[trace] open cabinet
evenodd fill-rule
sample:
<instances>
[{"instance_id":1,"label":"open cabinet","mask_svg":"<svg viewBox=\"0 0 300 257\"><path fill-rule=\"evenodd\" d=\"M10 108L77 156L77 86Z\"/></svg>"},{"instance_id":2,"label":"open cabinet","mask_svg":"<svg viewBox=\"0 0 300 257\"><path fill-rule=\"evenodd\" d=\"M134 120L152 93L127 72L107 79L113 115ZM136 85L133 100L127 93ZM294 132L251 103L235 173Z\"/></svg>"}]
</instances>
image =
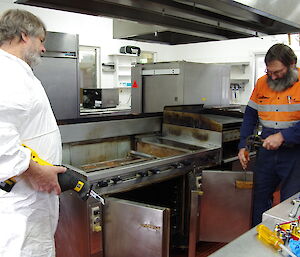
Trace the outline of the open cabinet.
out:
<instances>
[{"instance_id":1,"label":"open cabinet","mask_svg":"<svg viewBox=\"0 0 300 257\"><path fill-rule=\"evenodd\" d=\"M252 215L251 211L252 207L252 188L242 187L237 186L237 181L246 181L251 183L253 180L253 172L249 171L235 171L213 170L204 170L202 173L202 189L204 193L201 199L200 210L199 241L218 242L229 242L231 241L251 228L251 219Z\"/></svg>"},{"instance_id":2,"label":"open cabinet","mask_svg":"<svg viewBox=\"0 0 300 257\"><path fill-rule=\"evenodd\" d=\"M169 256L170 230L170 209L131 201L114 198L107 198L104 210L104 254L105 257L129 256L132 257L153 257L164 257Z\"/></svg>"}]
</instances>

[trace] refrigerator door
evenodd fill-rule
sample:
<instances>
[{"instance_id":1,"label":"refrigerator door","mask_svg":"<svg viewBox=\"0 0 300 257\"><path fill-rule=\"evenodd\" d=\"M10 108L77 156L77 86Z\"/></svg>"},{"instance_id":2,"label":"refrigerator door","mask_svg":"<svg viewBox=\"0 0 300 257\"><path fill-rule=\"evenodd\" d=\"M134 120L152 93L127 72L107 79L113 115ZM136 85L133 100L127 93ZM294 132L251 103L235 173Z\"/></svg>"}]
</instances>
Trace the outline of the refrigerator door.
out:
<instances>
[{"instance_id":1,"label":"refrigerator door","mask_svg":"<svg viewBox=\"0 0 300 257\"><path fill-rule=\"evenodd\" d=\"M252 196L252 188L244 188L238 187L236 182L253 181L253 172L237 171L204 170L202 173L202 190L204 194L201 198L200 207L200 216L199 239L200 241L221 242L229 242L240 235L244 233L251 228L251 218Z\"/></svg>"},{"instance_id":2,"label":"refrigerator door","mask_svg":"<svg viewBox=\"0 0 300 257\"><path fill-rule=\"evenodd\" d=\"M46 92L49 99L55 116L57 120L70 119L74 119L79 117L79 92L77 76L77 59L69 58L62 58L42 57L42 62L38 66L34 68L34 73L41 82Z\"/></svg>"},{"instance_id":3,"label":"refrigerator door","mask_svg":"<svg viewBox=\"0 0 300 257\"><path fill-rule=\"evenodd\" d=\"M170 237L170 209L114 198L106 198L106 203L104 207L104 231L104 257L169 257Z\"/></svg>"}]
</instances>

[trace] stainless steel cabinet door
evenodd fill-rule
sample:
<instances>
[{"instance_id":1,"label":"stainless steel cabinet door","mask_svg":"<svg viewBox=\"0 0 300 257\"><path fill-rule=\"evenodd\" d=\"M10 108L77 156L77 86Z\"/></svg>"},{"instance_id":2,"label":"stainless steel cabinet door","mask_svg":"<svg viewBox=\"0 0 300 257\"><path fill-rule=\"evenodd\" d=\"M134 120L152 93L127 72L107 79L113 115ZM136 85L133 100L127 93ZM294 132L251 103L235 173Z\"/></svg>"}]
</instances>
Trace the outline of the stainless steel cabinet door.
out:
<instances>
[{"instance_id":1,"label":"stainless steel cabinet door","mask_svg":"<svg viewBox=\"0 0 300 257\"><path fill-rule=\"evenodd\" d=\"M231 171L209 170L204 170L202 173L202 190L204 194L201 198L200 209L200 225L199 230L200 234L199 241L224 242L229 242L250 229L251 223L252 190L253 189L241 188L236 187L236 181L242 181L246 179L248 181L253 181L253 173L248 171L245 178L245 171Z\"/></svg>"},{"instance_id":2,"label":"stainless steel cabinet door","mask_svg":"<svg viewBox=\"0 0 300 257\"><path fill-rule=\"evenodd\" d=\"M183 104L183 75L165 75L143 76L143 112L147 113L150 112L160 112L164 110L164 106L173 105L179 105Z\"/></svg>"},{"instance_id":3,"label":"stainless steel cabinet door","mask_svg":"<svg viewBox=\"0 0 300 257\"><path fill-rule=\"evenodd\" d=\"M104 236L104 257L169 257L170 237L170 209L155 206L114 198L106 198L106 203L104 207L104 226L103 230Z\"/></svg>"}]
</instances>

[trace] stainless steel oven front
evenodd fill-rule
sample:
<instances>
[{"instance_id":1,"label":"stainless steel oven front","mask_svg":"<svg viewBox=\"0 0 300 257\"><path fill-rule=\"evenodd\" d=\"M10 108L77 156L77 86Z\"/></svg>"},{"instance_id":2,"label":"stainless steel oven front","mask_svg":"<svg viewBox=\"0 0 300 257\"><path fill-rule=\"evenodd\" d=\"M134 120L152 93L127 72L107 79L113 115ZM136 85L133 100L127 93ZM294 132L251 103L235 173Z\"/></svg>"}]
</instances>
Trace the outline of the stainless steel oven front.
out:
<instances>
[{"instance_id":1,"label":"stainless steel oven front","mask_svg":"<svg viewBox=\"0 0 300 257\"><path fill-rule=\"evenodd\" d=\"M149 136L149 128L160 129L161 125L157 126L158 119L141 119L131 122L130 128L126 127L130 121L120 121L116 136L113 130L114 121L110 121L106 123L88 124L89 130L81 124L72 126L65 126L62 134L66 135L63 147L64 161L68 166L76 171L93 185L93 189L105 199L105 206L90 198L84 203L73 191L64 192L60 198L60 218L56 238L57 257L71 256L76 257L141 257L168 257L172 249L180 247L189 248L189 257L195 256L195 249L197 237L197 230L191 224L198 222L199 213L199 183L197 179L200 175L203 168L220 163L221 155L221 149L219 145L200 146L169 139L156 135L154 130ZM195 135L199 132L192 128L186 128L183 136ZM69 137L71 132L76 136L77 141ZM122 126L125 132L120 134ZM108 131L105 136L103 130Z\"/></svg>"}]
</instances>

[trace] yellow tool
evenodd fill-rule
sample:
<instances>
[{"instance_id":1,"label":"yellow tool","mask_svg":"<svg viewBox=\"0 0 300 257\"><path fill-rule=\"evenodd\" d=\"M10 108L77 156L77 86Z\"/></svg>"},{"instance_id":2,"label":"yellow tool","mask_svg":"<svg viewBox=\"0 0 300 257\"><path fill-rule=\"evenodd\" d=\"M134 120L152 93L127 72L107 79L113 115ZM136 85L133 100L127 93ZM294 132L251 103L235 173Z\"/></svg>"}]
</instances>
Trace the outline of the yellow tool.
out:
<instances>
[{"instance_id":1,"label":"yellow tool","mask_svg":"<svg viewBox=\"0 0 300 257\"><path fill-rule=\"evenodd\" d=\"M297 257L296 255L291 252L288 248L284 246L284 241L278 237L277 237L276 233L272 231L267 227L265 225L261 224L262 225L258 225L256 229L257 229L258 235L258 239L267 244L272 246L277 250L282 250L289 254L289 255L293 257Z\"/></svg>"},{"instance_id":2,"label":"yellow tool","mask_svg":"<svg viewBox=\"0 0 300 257\"><path fill-rule=\"evenodd\" d=\"M31 152L31 159L40 165L47 166L55 166L53 165L42 159L41 159L35 151L27 146L23 145L24 147L28 148ZM83 188L86 183L86 181L84 181L77 179L76 184L73 189L74 190L77 192L80 192ZM67 181L64 181L64 183L62 183L61 187L64 187ZM59 173L58 175L60 178L59 174L65 174L63 173ZM64 190L62 189L62 191L66 191ZM68 172L68 168L67 171L65 172ZM61 178L58 179L61 180Z\"/></svg>"},{"instance_id":3,"label":"yellow tool","mask_svg":"<svg viewBox=\"0 0 300 257\"><path fill-rule=\"evenodd\" d=\"M58 181L62 192L72 189L78 193L82 200L87 200L90 195L92 197L104 204L104 199L97 194L94 190L91 190L91 187L88 182L76 175L76 172L68 168L67 169L64 173L59 173L58 176ZM0 182L0 189L1 189L7 192L10 192L16 183L16 181L14 177L2 182ZM55 166L51 164L40 158L36 152L32 149L24 145L23 146L27 148L31 151L31 159L40 165L44 165Z\"/></svg>"},{"instance_id":4,"label":"yellow tool","mask_svg":"<svg viewBox=\"0 0 300 257\"><path fill-rule=\"evenodd\" d=\"M258 235L258 239L264 242L264 243L272 245L276 250L280 250L280 244L283 245L284 243L282 239L278 238L276 234L267 227L264 225L258 225L257 228Z\"/></svg>"}]
</instances>

